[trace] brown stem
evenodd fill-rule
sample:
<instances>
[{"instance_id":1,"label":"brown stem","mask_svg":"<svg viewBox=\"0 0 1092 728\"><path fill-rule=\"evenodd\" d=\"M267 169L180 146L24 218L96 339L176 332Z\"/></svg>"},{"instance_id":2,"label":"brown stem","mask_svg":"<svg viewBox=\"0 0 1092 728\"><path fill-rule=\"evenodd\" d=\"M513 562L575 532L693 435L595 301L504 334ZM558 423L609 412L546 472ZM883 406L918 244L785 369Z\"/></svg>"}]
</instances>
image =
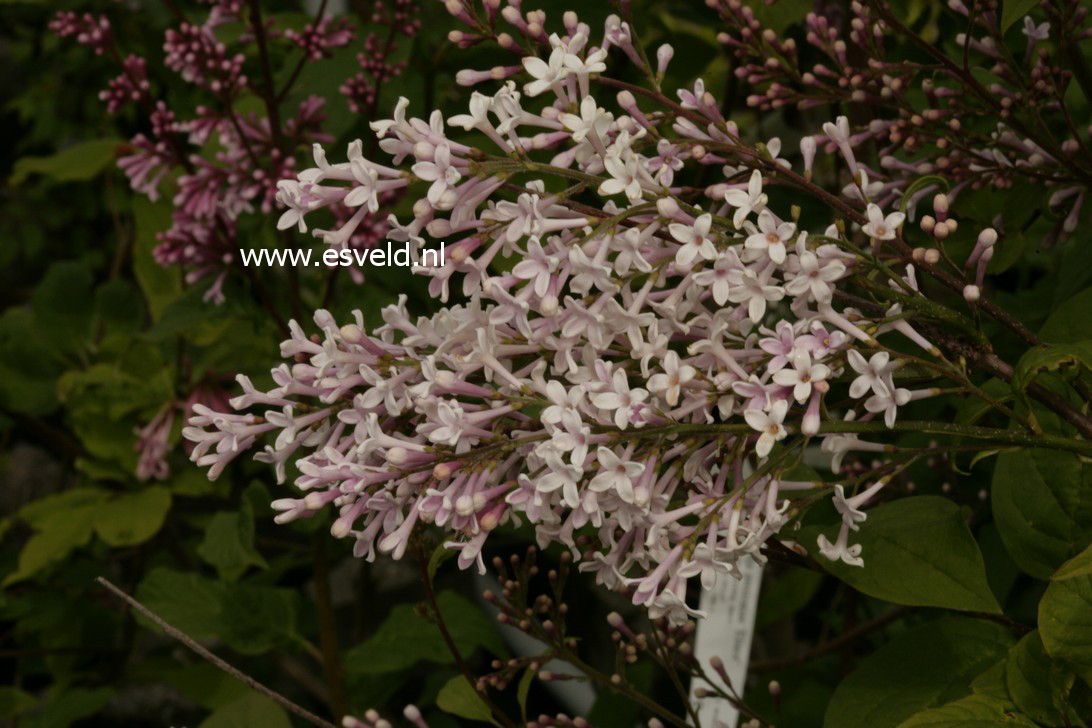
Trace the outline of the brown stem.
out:
<instances>
[{"instance_id":1,"label":"brown stem","mask_svg":"<svg viewBox=\"0 0 1092 728\"><path fill-rule=\"evenodd\" d=\"M335 725L319 717L229 664L187 635L164 620L104 577L97 577L96 581L135 610L157 625L169 636L175 639L192 651L218 668L254 690L269 698L293 714L320 728L337 728Z\"/></svg>"},{"instance_id":2,"label":"brown stem","mask_svg":"<svg viewBox=\"0 0 1092 728\"><path fill-rule=\"evenodd\" d=\"M309 54L303 50L303 55L295 67L287 82L280 92L276 94L275 101L278 104L283 101L291 90L303 69L310 59ZM327 0L321 0L320 4L316 12L313 24L317 27L322 21L325 15Z\"/></svg>"},{"instance_id":3,"label":"brown stem","mask_svg":"<svg viewBox=\"0 0 1092 728\"><path fill-rule=\"evenodd\" d=\"M250 20L258 48L264 87L264 91L260 94L265 105L270 122L274 145L280 149L282 144L282 132L276 91L268 52L266 35L260 8L260 0L250 0Z\"/></svg>"},{"instance_id":4,"label":"brown stem","mask_svg":"<svg viewBox=\"0 0 1092 728\"><path fill-rule=\"evenodd\" d=\"M882 0L873 0L870 4L877 9L886 24L908 39L939 62L953 77L963 84L964 88L971 91L993 111L999 112L1001 108L997 96L984 87L970 72L951 59L936 45L930 43L911 30L892 13L887 3ZM1035 134L1030 128L1014 115L1010 115L1004 120L1007 124L1036 143L1058 162L1068 167L1073 174L1087 184L1092 183L1092 174L1073 162L1071 156L1064 153L1051 141Z\"/></svg>"},{"instance_id":5,"label":"brown stem","mask_svg":"<svg viewBox=\"0 0 1092 728\"><path fill-rule=\"evenodd\" d=\"M329 574L329 563L327 551L325 531L315 533L313 540L314 588L318 614L322 662L329 693L328 703L334 715L343 716L348 713L344 672L339 653L336 616L333 606Z\"/></svg>"},{"instance_id":6,"label":"brown stem","mask_svg":"<svg viewBox=\"0 0 1092 728\"><path fill-rule=\"evenodd\" d=\"M1027 393L1049 408L1072 425L1087 439L1092 439L1092 419L1082 413L1063 398L1037 383L1033 382L1027 386ZM990 351L980 349L974 346L946 340L943 346L964 358L975 367L1004 381L1011 383L1014 373L1013 367Z\"/></svg>"},{"instance_id":7,"label":"brown stem","mask_svg":"<svg viewBox=\"0 0 1092 728\"><path fill-rule=\"evenodd\" d=\"M788 657L754 661L750 669L756 672L782 670L802 665L830 653L835 652L850 645L858 639L904 616L911 611L910 607L902 606L888 611L881 615L847 630L836 637L820 644L813 648L799 655Z\"/></svg>"},{"instance_id":8,"label":"brown stem","mask_svg":"<svg viewBox=\"0 0 1092 728\"><path fill-rule=\"evenodd\" d=\"M428 571L428 556L423 549L418 549L416 555L427 602L444 641L458 668L476 694L480 697L496 719L507 728L516 728L516 725L507 715L492 699L485 690L480 688L476 679L455 643L453 638L448 630L438 605L432 583L432 579Z\"/></svg>"}]
</instances>

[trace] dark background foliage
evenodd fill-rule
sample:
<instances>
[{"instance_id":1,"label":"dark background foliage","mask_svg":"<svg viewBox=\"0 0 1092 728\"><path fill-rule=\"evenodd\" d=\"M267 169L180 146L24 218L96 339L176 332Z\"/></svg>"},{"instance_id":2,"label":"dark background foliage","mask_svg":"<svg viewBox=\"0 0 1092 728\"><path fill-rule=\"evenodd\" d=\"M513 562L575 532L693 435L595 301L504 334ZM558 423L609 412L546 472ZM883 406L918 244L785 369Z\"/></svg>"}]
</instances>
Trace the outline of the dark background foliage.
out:
<instances>
[{"instance_id":1,"label":"dark background foliage","mask_svg":"<svg viewBox=\"0 0 1092 728\"><path fill-rule=\"evenodd\" d=\"M203 387L231 392L236 371L264 382L278 357L279 330L247 279L232 277L222 306L202 302L203 285L186 286L178 269L162 269L150 258L156 235L169 223L169 205L135 196L114 164L118 151L145 123L135 112L108 117L96 94L114 72L107 60L55 37L46 27L58 4L0 1L0 136L0 201L0 580L0 719L21 727L198 725L208 728L276 728L297 724L282 709L191 654L132 613L93 581L105 575L168 621L259 680L320 715L381 707L389 717L411 702L421 706L433 727L470 722L448 687L460 674L438 631L418 607L424 596L418 561L365 563L329 535L329 513L285 526L273 525L270 500L288 495L265 465L239 462L214 483L186 460L175 423L170 476L158 483L136 480L135 432L168 403ZM1005 695L1043 725L1061 724L1058 695L1080 710L1088 706L1088 651L1061 667L1046 657L1039 635L1043 594L1063 589L1049 579L1059 566L1087 546L1092 529L1089 469L1074 457L1013 454L924 461L899 477L896 492L940 497L885 504L863 532L869 572L772 562L765 572L747 702L783 726L894 726L919 711L970 695ZM1066 245L1047 250L1038 244L1052 224L1042 190L1026 181L1008 190L981 190L960 197L955 212L966 224L950 248L969 250L972 232L1001 218L1012 233L992 270L992 297L1053 344L1090 339L1092 248L1084 225ZM781 137L787 150L833 115L828 108L758 114L742 103L748 91L717 42L715 20L701 8L663 2L637 4L646 45L672 41L677 52L665 87L687 86L697 76L726 97L748 139ZM438 2L421 6L422 31L402 49L408 70L383 88L378 105L380 119L405 94L414 112L463 109L468 92L453 83L457 69L490 67L505 58L487 47L460 53L445 40L454 23ZM379 308L405 292L417 314L436 308L420 280L388 270L358 286L347 278L303 281L301 301L289 301L287 272L266 272L275 309L286 319L325 304L338 316L359 308L376 324ZM492 584L445 563L436 572L437 599L460 649L478 673L511 653L479 593ZM146 55L157 87L181 111L199 102L195 93L156 62L171 15L160 3L63 3L64 7L108 13L128 51ZM604 616L615 609L640 622L628 603L574 576L566 593L585 659L609 672L615 661ZM351 113L335 86L356 65L354 45L304 73L299 87L327 97L332 150L368 133L366 119ZM567 711L566 698L537 682L502 699L511 714ZM908 3L908 21L942 44L961 29L933 1ZM633 725L641 713L626 699L600 690L589 718L599 726ZM786 0L754 9L774 30L798 36L809 2ZM638 664L627 677L649 694L678 710L679 700L660 671ZM920 418L975 420L978 413L955 396L918 406ZM523 552L533 535L512 528L491 541L491 556ZM242 235L256 247L272 243L273 216L255 216ZM829 509L815 508L802 519L801 543L836 519ZM597 0L576 8L595 30L613 9ZM1019 357L1016 341L996 327L989 332L1000 354ZM270 0L266 12L291 24L301 8ZM966 558L969 570L940 578L954 553ZM1050 412L1039 411L1044 427L1068 431ZM368 17L370 3L349 2L350 15ZM1074 93L1074 110L1087 121L1088 100ZM425 539L414 547L427 556L436 545ZM551 551L538 558L551 567L561 555ZM919 444L929 437L908 434L903 442ZM766 688L772 679L780 683L779 699ZM567 4L548 3L553 19Z\"/></svg>"}]
</instances>

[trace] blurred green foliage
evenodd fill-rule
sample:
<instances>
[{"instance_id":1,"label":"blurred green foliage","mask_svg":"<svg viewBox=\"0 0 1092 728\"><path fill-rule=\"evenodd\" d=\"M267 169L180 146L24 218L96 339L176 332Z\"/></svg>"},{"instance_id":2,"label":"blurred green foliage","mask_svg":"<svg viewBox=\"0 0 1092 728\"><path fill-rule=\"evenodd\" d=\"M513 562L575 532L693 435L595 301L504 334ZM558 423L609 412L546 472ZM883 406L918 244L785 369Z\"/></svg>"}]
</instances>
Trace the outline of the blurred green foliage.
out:
<instances>
[{"instance_id":1,"label":"blurred green foliage","mask_svg":"<svg viewBox=\"0 0 1092 728\"><path fill-rule=\"evenodd\" d=\"M327 515L285 526L272 525L269 503L279 490L266 466L239 463L213 484L186 460L177 419L171 433L171 474L160 483L138 482L134 431L192 391L230 389L237 371L264 382L277 359L278 327L245 283L232 280L223 306L203 302L203 286L185 286L179 270L162 268L150 256L156 234L169 225L170 207L132 195L113 161L141 123L132 113L109 118L95 94L112 73L106 61L55 39L45 26L58 4L3 1L4 39L0 46L2 212L0 216L0 427L3 473L0 514L0 718L21 727L197 725L207 728L280 728L299 723L277 705L195 658L93 585L105 575L173 625L316 713L419 704L434 727L474 722L484 716L435 626L416 606L422 598L416 567L353 560L348 545L329 538ZM1073 455L1031 451L970 457L956 465L911 468L917 497L878 507L860 533L870 558L867 570L827 564L827 574L777 563L766 570L749 704L781 726L857 727L964 725L1086 725L1092 710L1092 556L1092 468ZM945 245L954 258L971 249L971 232L1000 218L1012 231L991 264L997 300L1052 345L1017 366L1023 381L1057 385L1062 364L1092 360L1092 254L1086 229L1066 246L1046 250L1037 244L1047 226L1043 191L1028 183L1006 190L982 190L960 196L954 214L967 222ZM740 101L746 96L700 4L638 3L645 43L673 42L677 51L665 87L689 86L696 76L733 100L733 117L749 137L780 136L789 149L830 110L757 115ZM467 92L452 82L455 70L498 63L496 51L477 47L459 56L443 39L453 24L438 2L423 5L424 30L404 51L409 70L380 94L383 111L405 94L416 111L462 107ZM439 603L460 652L481 669L510 651L477 600L474 579L441 564ZM403 292L421 313L433 306L419 281L392 273L358 284L339 279L332 293L316 280L303 287L303 311L326 305L339 316L359 307L376 324L379 308ZM63 3L64 8L105 10L131 51L155 58L171 15L163 4ZM367 131L337 93L337 85L356 64L354 47L304 71L298 90L329 98L329 128L341 143ZM603 616L620 604L582 581L571 587L576 633L593 662L609 670L613 659ZM795 33L812 3L786 0L754 9L777 32ZM509 701L514 713L564 709L530 674ZM959 29L938 24L938 2L921 0L906 9L924 36L949 41ZM640 712L605 692L591 716L600 726L632 725ZM628 677L668 704L675 700L661 673L640 665ZM799 539L830 531L838 516L821 506L807 513ZM612 8L598 1L579 8L582 19L597 29ZM1002 24L1015 24L1034 3L1005 1ZM883 624L828 650L831 639L879 618ZM1034 412L1045 431L1069 434L1068 427L1048 412ZM521 547L530 537L514 530L503 533L498 550ZM991 337L1000 353L1020 350L1000 328ZM941 406L969 422L978 415L950 399ZM301 17L295 5L272 1L270 11ZM273 219L247 232L268 242ZM187 90L162 78L181 107ZM553 0L543 4L554 18L569 5ZM1028 411L1020 390L1000 394ZM782 685L777 701L763 688L774 678ZM952 610L986 614L992 620L950 616ZM291 301L275 301L285 318L293 316Z\"/></svg>"}]
</instances>

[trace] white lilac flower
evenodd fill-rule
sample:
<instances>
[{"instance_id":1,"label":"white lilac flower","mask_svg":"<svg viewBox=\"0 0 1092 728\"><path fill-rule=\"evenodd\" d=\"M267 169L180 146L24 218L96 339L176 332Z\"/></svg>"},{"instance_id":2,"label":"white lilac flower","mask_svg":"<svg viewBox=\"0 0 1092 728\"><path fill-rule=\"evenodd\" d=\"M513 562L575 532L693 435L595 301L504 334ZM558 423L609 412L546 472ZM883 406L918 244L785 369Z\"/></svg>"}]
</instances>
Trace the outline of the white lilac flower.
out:
<instances>
[{"instance_id":1,"label":"white lilac flower","mask_svg":"<svg viewBox=\"0 0 1092 728\"><path fill-rule=\"evenodd\" d=\"M814 362L806 349L799 348L794 351L792 358L792 367L781 369L773 374L773 381L782 386L793 388L793 396L799 404L805 402L810 396L814 385L827 379L830 375L830 368L822 363Z\"/></svg>"},{"instance_id":2,"label":"white lilac flower","mask_svg":"<svg viewBox=\"0 0 1092 728\"><path fill-rule=\"evenodd\" d=\"M870 202L866 210L868 221L861 229L874 240L890 240L895 238L901 225L905 219L905 214L897 212L890 213L885 217L880 207Z\"/></svg>"},{"instance_id":3,"label":"white lilac flower","mask_svg":"<svg viewBox=\"0 0 1092 728\"><path fill-rule=\"evenodd\" d=\"M777 264L784 263L787 253L787 244L792 238L795 232L795 227L793 223L780 221L768 210L764 210L759 214L757 228L746 238L745 247L747 251L751 251L758 257L765 257Z\"/></svg>"},{"instance_id":4,"label":"white lilac flower","mask_svg":"<svg viewBox=\"0 0 1092 728\"><path fill-rule=\"evenodd\" d=\"M760 457L766 457L775 443L785 438L787 434L783 422L788 409L788 400L779 400L772 405L768 412L760 410L745 410L744 416L747 423L751 428L760 433L754 452Z\"/></svg>"},{"instance_id":5,"label":"white lilac flower","mask_svg":"<svg viewBox=\"0 0 1092 728\"><path fill-rule=\"evenodd\" d=\"M664 399L668 405L673 407L678 403L682 389L696 375L696 371L692 366L680 363L677 353L673 351L668 351L661 361L662 372L651 377L648 382L649 391L656 394Z\"/></svg>"},{"instance_id":6,"label":"white lilac flower","mask_svg":"<svg viewBox=\"0 0 1092 728\"><path fill-rule=\"evenodd\" d=\"M731 189L725 192L724 199L732 207L736 209L733 218L733 225L737 228L741 227L743 223L750 215L763 212L767 203L767 195L762 191L763 183L762 175L759 170L754 170L748 182L746 190L738 189Z\"/></svg>"},{"instance_id":7,"label":"white lilac flower","mask_svg":"<svg viewBox=\"0 0 1092 728\"><path fill-rule=\"evenodd\" d=\"M716 248L709 236L712 223L712 216L706 213L699 216L691 226L678 223L669 224L669 230L673 238L682 244L675 257L676 264L683 268L690 268L696 259L713 260L717 254Z\"/></svg>"},{"instance_id":8,"label":"white lilac flower","mask_svg":"<svg viewBox=\"0 0 1092 728\"><path fill-rule=\"evenodd\" d=\"M870 390L880 396L888 396L890 392L885 378L892 368L888 352L878 352L866 361L863 356L853 348L847 352L848 363L858 375L851 384L849 392L851 397L858 399L862 397Z\"/></svg>"}]
</instances>

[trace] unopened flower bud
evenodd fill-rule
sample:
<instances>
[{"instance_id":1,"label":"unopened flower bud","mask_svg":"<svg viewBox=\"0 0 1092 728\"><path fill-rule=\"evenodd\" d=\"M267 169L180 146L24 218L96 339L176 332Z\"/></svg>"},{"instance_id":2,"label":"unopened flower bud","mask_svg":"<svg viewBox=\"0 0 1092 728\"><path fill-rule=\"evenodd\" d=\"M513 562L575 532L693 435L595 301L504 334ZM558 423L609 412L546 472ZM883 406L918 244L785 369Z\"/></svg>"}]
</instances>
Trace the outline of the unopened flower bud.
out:
<instances>
[{"instance_id":1,"label":"unopened flower bud","mask_svg":"<svg viewBox=\"0 0 1092 728\"><path fill-rule=\"evenodd\" d=\"M668 44L663 44L656 50L657 64L657 72L661 75L665 73L668 66L674 54L674 50L672 46Z\"/></svg>"},{"instance_id":2,"label":"unopened flower bud","mask_svg":"<svg viewBox=\"0 0 1092 728\"><path fill-rule=\"evenodd\" d=\"M934 196L933 203L933 209L937 214L937 218L942 221L945 220L949 209L949 201L947 195L943 193L939 193Z\"/></svg>"}]
</instances>

